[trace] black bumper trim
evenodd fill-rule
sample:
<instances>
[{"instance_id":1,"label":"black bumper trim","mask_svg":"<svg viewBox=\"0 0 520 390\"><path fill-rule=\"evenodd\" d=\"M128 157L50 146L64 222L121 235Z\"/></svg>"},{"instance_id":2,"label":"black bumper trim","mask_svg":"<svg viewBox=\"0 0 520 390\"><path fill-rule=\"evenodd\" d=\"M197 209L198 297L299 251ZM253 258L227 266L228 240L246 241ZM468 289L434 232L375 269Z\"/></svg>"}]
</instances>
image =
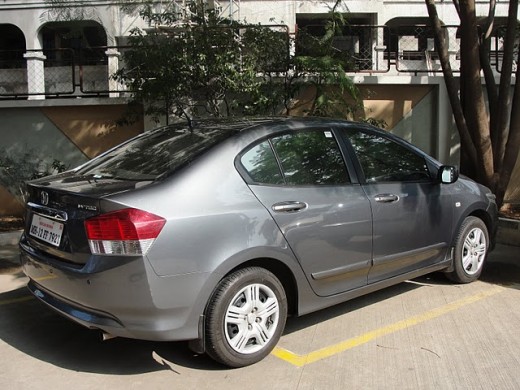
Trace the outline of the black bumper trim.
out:
<instances>
[{"instance_id":1,"label":"black bumper trim","mask_svg":"<svg viewBox=\"0 0 520 390\"><path fill-rule=\"evenodd\" d=\"M41 301L61 314L89 328L96 328L96 325L102 327L113 327L122 328L123 326L121 322L115 318L105 313L97 313L91 310L83 308L65 301L48 292L31 280L27 286L32 294Z\"/></svg>"}]
</instances>

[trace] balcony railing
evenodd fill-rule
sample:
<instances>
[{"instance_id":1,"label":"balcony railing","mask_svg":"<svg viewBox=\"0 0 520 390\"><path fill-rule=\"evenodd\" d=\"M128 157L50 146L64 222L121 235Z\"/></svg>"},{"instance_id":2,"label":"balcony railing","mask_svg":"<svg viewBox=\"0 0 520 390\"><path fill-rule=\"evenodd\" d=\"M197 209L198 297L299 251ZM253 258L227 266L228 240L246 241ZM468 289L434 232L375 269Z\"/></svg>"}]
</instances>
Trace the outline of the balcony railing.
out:
<instances>
[{"instance_id":1,"label":"balcony railing","mask_svg":"<svg viewBox=\"0 0 520 390\"><path fill-rule=\"evenodd\" d=\"M88 49L88 53L69 49L40 50L17 51L0 51L0 98L7 99L27 98L32 99L38 99L60 97L117 96L126 91L125 87L116 82L111 76L116 72L120 64L120 57L127 48L123 47L101 47Z\"/></svg>"},{"instance_id":2,"label":"balcony railing","mask_svg":"<svg viewBox=\"0 0 520 390\"><path fill-rule=\"evenodd\" d=\"M125 86L117 82L112 76L122 65L127 47L100 47L85 49L81 51L68 49L13 51L0 51L0 99L42 99L58 97L82 97L95 96L118 97L128 92ZM432 75L441 74L442 70L434 46L433 34L428 26L401 26L397 28L364 25L351 28L342 36L335 39L334 46L339 51L348 53L351 60L346 66L346 71L356 74L376 74L383 73L399 75L420 74L428 73ZM457 35L457 26L444 26L449 48L449 56L452 69L457 73L460 69L460 41ZM490 62L498 73L502 65L501 39L497 37L491 42L490 53ZM298 36L296 36L296 50L298 50Z\"/></svg>"}]
</instances>

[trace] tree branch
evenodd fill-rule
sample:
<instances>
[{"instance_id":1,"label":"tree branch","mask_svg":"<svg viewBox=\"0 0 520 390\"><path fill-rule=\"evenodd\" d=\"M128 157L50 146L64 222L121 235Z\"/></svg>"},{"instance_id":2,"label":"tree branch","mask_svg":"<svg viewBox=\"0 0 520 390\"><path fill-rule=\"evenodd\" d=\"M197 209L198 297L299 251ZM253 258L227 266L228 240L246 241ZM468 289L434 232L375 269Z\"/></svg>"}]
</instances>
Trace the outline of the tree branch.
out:
<instances>
[{"instance_id":1,"label":"tree branch","mask_svg":"<svg viewBox=\"0 0 520 390\"><path fill-rule=\"evenodd\" d=\"M493 141L493 135L497 130L497 125L496 114L498 111L498 92L494 74L490 61L490 39L493 28L496 8L496 0L491 0L490 2L488 14L481 38L480 47L480 57L481 65L484 75L489 104L490 120L490 131L492 135L492 143Z\"/></svg>"},{"instance_id":2,"label":"tree branch","mask_svg":"<svg viewBox=\"0 0 520 390\"><path fill-rule=\"evenodd\" d=\"M510 126L502 167L500 174L496 192L497 200L497 204L501 205L503 202L506 190L508 185L520 151L520 66L517 66L516 74L516 78L513 96L511 112ZM517 65L520 60L520 51L517 60Z\"/></svg>"},{"instance_id":3,"label":"tree branch","mask_svg":"<svg viewBox=\"0 0 520 390\"><path fill-rule=\"evenodd\" d=\"M474 168L477 163L476 149L469 132L461 103L458 96L458 90L449 59L448 48L445 37L435 5L434 0L425 0L430 19L434 32L435 45L438 52L448 94L454 117L461 140L462 147L467 154Z\"/></svg>"},{"instance_id":4,"label":"tree branch","mask_svg":"<svg viewBox=\"0 0 520 390\"><path fill-rule=\"evenodd\" d=\"M486 19L486 23L483 34L483 39L486 40L490 38L493 28L495 15L496 7L496 0L490 0L488 15Z\"/></svg>"},{"instance_id":5,"label":"tree branch","mask_svg":"<svg viewBox=\"0 0 520 390\"><path fill-rule=\"evenodd\" d=\"M465 112L468 129L471 133L474 143L476 149L478 166L476 172L478 181L490 187L493 187L494 172L493 155L488 118L485 99L482 86L478 28L476 18L475 0L460 0L461 34L461 59L464 63L464 72L460 75L464 80L465 96L471 97L472 100L465 105Z\"/></svg>"},{"instance_id":6,"label":"tree branch","mask_svg":"<svg viewBox=\"0 0 520 390\"><path fill-rule=\"evenodd\" d=\"M498 101L502 103L498 107L497 117L496 119L497 127L492 136L492 141L494 152L495 169L498 173L501 168L504 156L506 145L508 132L509 110L511 106L512 93L511 92L511 84L514 49L516 34L518 4L517 0L509 1L509 7L506 34L504 38L503 58L500 81Z\"/></svg>"},{"instance_id":7,"label":"tree branch","mask_svg":"<svg viewBox=\"0 0 520 390\"><path fill-rule=\"evenodd\" d=\"M459 5L459 0L453 0L453 3L460 18L461 13L460 4Z\"/></svg>"}]
</instances>

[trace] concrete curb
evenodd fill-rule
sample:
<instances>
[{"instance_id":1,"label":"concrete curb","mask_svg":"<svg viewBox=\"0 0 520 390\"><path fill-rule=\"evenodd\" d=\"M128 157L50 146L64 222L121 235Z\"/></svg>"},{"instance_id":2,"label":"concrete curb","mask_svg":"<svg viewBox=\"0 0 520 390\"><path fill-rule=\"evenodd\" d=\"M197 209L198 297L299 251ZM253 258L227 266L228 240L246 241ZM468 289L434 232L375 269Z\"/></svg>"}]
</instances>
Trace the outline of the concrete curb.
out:
<instances>
[{"instance_id":1,"label":"concrete curb","mask_svg":"<svg viewBox=\"0 0 520 390\"><path fill-rule=\"evenodd\" d=\"M18 230L4 233L0 233L0 246L9 245L17 245L23 230Z\"/></svg>"},{"instance_id":2,"label":"concrete curb","mask_svg":"<svg viewBox=\"0 0 520 390\"><path fill-rule=\"evenodd\" d=\"M502 244L514 246L520 246L520 220L511 219L507 218L499 218L499 223L497 235L497 242Z\"/></svg>"},{"instance_id":3,"label":"concrete curb","mask_svg":"<svg viewBox=\"0 0 520 390\"><path fill-rule=\"evenodd\" d=\"M0 233L0 275L7 275L16 274L21 271L21 267L19 259L19 254L18 243L22 230Z\"/></svg>"}]
</instances>

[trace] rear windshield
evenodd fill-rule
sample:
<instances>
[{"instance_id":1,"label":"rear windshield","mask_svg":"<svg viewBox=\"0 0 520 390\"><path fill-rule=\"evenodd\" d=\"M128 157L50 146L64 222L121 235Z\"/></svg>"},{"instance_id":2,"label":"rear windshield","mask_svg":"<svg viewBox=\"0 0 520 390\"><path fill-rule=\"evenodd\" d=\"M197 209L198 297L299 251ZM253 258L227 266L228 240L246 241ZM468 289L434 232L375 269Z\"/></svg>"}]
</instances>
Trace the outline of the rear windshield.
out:
<instances>
[{"instance_id":1,"label":"rear windshield","mask_svg":"<svg viewBox=\"0 0 520 390\"><path fill-rule=\"evenodd\" d=\"M155 180L168 176L172 173L212 147L237 132L229 127L216 127L192 130L185 125L174 125L157 129L139 136L92 160L78 170L77 174L99 178L109 178L142 181Z\"/></svg>"}]
</instances>

